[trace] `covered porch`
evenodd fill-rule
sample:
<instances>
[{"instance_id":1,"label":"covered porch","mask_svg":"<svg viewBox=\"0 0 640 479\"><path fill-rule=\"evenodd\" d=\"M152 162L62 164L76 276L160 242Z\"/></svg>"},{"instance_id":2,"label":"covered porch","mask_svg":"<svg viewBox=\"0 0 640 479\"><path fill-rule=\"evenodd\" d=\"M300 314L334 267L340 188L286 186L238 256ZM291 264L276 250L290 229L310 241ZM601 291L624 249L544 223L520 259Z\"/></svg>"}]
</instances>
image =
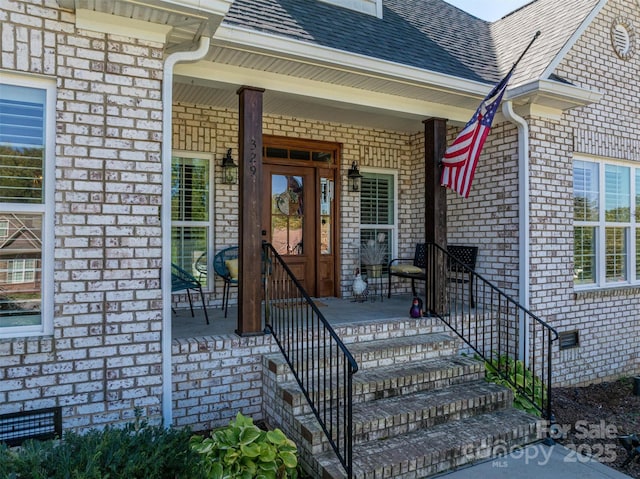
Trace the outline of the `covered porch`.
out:
<instances>
[{"instance_id":1,"label":"covered porch","mask_svg":"<svg viewBox=\"0 0 640 479\"><path fill-rule=\"evenodd\" d=\"M352 298L343 298L329 297L316 300L316 304L321 312L333 327L340 326L345 326L392 319L408 318L413 296L405 294L395 294L390 298L384 297L378 292L375 298L371 295L362 302L356 301ZM207 311L209 318L209 324L206 323L202 306L195 301L193 318L188 307L176 309L172 316L172 340L208 336L235 336L238 319L238 309L237 304L230 304L226 319L223 310L220 306L208 306ZM262 308L262 323L264 326L264 308Z\"/></svg>"}]
</instances>

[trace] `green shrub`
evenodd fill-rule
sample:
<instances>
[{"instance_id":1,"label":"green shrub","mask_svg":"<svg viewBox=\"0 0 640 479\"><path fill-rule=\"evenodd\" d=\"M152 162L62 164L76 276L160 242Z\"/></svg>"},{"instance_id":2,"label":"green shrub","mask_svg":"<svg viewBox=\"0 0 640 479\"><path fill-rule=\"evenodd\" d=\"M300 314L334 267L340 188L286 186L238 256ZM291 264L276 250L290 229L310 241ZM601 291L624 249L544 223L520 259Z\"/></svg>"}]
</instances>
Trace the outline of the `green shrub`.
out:
<instances>
[{"instance_id":1,"label":"green shrub","mask_svg":"<svg viewBox=\"0 0 640 479\"><path fill-rule=\"evenodd\" d=\"M537 416L541 416L541 411L544 406L544 399L546 396L546 389L540 378L534 375L530 370L525 367L523 361L502 356L485 361L485 377L487 381L505 386L514 391L514 407L520 409ZM533 397L533 402L529 399Z\"/></svg>"},{"instance_id":2,"label":"green shrub","mask_svg":"<svg viewBox=\"0 0 640 479\"><path fill-rule=\"evenodd\" d=\"M294 443L286 437L281 430L263 431L253 424L253 420L238 413L235 420L225 427L212 432L210 437L194 436L191 440L192 447L203 456L203 468L207 479L264 479L297 478L297 449Z\"/></svg>"},{"instance_id":3,"label":"green shrub","mask_svg":"<svg viewBox=\"0 0 640 479\"><path fill-rule=\"evenodd\" d=\"M103 430L93 430L83 435L68 432L61 441L27 441L22 447L9 449L5 446L0 447L0 478L17 479L193 479L202 479L199 455L189 446L190 430L165 429L159 426L149 426L146 422L138 420L122 428L108 427Z\"/></svg>"}]
</instances>

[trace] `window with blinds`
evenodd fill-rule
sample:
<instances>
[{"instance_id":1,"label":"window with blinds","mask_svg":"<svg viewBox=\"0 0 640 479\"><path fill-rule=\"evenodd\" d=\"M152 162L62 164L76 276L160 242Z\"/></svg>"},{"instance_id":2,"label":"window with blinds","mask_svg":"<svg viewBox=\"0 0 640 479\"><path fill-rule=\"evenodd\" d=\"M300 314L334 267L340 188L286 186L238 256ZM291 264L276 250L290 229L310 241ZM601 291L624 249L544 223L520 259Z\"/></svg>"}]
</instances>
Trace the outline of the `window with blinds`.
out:
<instances>
[{"instance_id":1,"label":"window with blinds","mask_svg":"<svg viewBox=\"0 0 640 479\"><path fill-rule=\"evenodd\" d=\"M362 172L362 176L360 196L360 229L361 251L361 265L364 271L366 265L371 263L374 259L362 257L363 253L377 258L374 264L387 264L393 256L395 248L396 227L395 208L395 175L386 173Z\"/></svg>"},{"instance_id":2,"label":"window with blinds","mask_svg":"<svg viewBox=\"0 0 640 479\"><path fill-rule=\"evenodd\" d=\"M207 285L209 249L211 234L211 162L209 157L190 154L188 155L176 155L172 157L172 236L171 240L172 256L172 262L190 272L202 282L203 286Z\"/></svg>"},{"instance_id":3,"label":"window with blinds","mask_svg":"<svg viewBox=\"0 0 640 479\"><path fill-rule=\"evenodd\" d=\"M44 215L53 214L53 204L47 204L47 188L44 175L47 158L53 155L53 151L48 151L47 144L54 120L53 112L46 110L55 106L54 100L55 82L7 75L7 82L0 84L0 235L2 239L0 249L0 337L10 337L16 334L39 334L47 332L43 319L43 306L44 288L53 288L49 281L42 281L45 261L50 262L47 270L52 272L52 239L47 242L47 251L51 252L50 257L45 258L43 254L45 242L45 225L52 224Z\"/></svg>"},{"instance_id":4,"label":"window with blinds","mask_svg":"<svg viewBox=\"0 0 640 479\"><path fill-rule=\"evenodd\" d=\"M618 163L578 160L574 162L574 281L577 286L609 287L613 285L638 284L640 279L640 222L637 211L640 204L640 168Z\"/></svg>"}]
</instances>

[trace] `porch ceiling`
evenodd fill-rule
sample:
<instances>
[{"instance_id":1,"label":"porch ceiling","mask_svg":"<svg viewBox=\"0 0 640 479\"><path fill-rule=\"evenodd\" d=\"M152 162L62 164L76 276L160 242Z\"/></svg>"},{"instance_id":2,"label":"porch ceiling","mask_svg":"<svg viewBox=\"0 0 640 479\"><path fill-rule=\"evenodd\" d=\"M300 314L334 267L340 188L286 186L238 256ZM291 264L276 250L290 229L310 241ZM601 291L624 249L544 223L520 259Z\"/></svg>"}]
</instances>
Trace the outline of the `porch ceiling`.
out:
<instances>
[{"instance_id":1,"label":"porch ceiling","mask_svg":"<svg viewBox=\"0 0 640 479\"><path fill-rule=\"evenodd\" d=\"M434 84L418 76L412 77L399 76L390 68L385 74L332 65L314 60L281 56L267 52L246 51L233 46L216 44L216 37L205 60L191 64L178 64L175 69L174 100L178 102L193 103L233 109L237 108L238 102L236 91L242 84L265 89L264 113L308 118L313 120L339 122L397 131L416 132L422 129L422 120L431 117L447 118L452 123L465 124L481 99L491 87L476 83L470 91L459 87Z\"/></svg>"}]
</instances>

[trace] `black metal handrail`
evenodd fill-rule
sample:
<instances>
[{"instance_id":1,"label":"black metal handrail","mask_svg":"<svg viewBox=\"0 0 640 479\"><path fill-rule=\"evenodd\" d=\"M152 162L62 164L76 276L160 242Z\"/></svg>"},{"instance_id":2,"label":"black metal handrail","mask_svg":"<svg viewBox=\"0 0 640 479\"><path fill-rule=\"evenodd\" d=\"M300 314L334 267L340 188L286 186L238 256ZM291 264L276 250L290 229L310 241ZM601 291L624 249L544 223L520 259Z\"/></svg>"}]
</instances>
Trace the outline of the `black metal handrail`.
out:
<instances>
[{"instance_id":1,"label":"black metal handrail","mask_svg":"<svg viewBox=\"0 0 640 479\"><path fill-rule=\"evenodd\" d=\"M353 470L352 445L352 378L359 368L356 361L286 264L270 243L263 242L266 331L273 335L309 405L337 456L347 472L347 477L352 478Z\"/></svg>"},{"instance_id":2,"label":"black metal handrail","mask_svg":"<svg viewBox=\"0 0 640 479\"><path fill-rule=\"evenodd\" d=\"M518 391L523 398L547 419L551 419L552 344L558 337L557 331L494 285L462 263L437 244L427 243L426 286L425 310L437 316L498 374Z\"/></svg>"}]
</instances>

